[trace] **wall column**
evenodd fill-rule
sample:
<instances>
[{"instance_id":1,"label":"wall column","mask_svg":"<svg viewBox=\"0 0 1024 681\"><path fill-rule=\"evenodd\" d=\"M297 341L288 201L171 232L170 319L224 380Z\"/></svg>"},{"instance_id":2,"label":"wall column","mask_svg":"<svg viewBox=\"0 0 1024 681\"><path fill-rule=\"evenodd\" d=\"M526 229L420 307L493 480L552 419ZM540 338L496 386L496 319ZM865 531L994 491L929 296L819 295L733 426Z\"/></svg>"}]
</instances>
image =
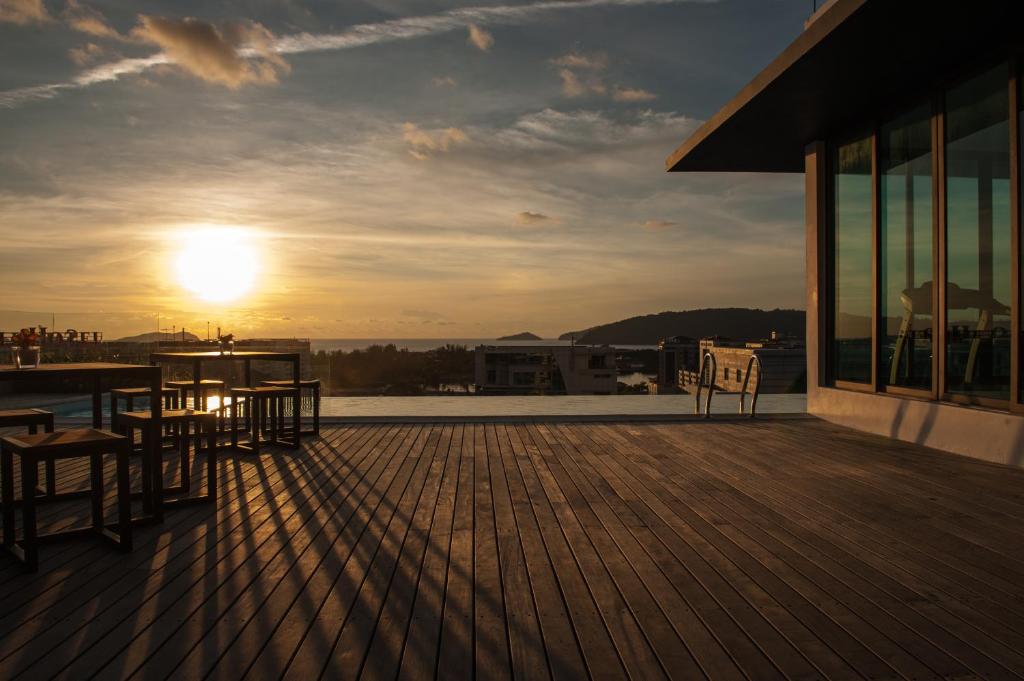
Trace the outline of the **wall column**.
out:
<instances>
[{"instance_id":1,"label":"wall column","mask_svg":"<svg viewBox=\"0 0 1024 681\"><path fill-rule=\"evenodd\" d=\"M805 263L806 281L806 343L808 411L813 412L815 398L825 374L824 364L827 353L823 344L827 338L825 331L824 298L826 288L825 269L825 227L827 223L826 200L827 175L825 145L823 141L809 143L805 148L805 229L806 259Z\"/></svg>"}]
</instances>

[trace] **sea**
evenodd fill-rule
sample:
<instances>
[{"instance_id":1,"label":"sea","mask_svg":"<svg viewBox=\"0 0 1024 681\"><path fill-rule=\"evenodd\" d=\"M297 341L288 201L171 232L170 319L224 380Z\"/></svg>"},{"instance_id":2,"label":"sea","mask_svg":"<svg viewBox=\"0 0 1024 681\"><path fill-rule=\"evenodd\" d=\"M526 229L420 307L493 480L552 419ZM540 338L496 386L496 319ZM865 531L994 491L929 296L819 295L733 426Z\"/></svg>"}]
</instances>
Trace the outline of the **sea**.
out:
<instances>
[{"instance_id":1,"label":"sea","mask_svg":"<svg viewBox=\"0 0 1024 681\"><path fill-rule=\"evenodd\" d=\"M463 345L471 349L480 344L495 344L531 347L557 345L570 345L571 341L552 340L528 341L504 341L491 338L312 338L311 343L311 352L328 351L341 351L350 352L357 349L364 349L372 345L384 345L393 344L399 349L418 352L431 350L448 345ZM616 348L632 350L657 349L657 345L623 345L615 344Z\"/></svg>"}]
</instances>

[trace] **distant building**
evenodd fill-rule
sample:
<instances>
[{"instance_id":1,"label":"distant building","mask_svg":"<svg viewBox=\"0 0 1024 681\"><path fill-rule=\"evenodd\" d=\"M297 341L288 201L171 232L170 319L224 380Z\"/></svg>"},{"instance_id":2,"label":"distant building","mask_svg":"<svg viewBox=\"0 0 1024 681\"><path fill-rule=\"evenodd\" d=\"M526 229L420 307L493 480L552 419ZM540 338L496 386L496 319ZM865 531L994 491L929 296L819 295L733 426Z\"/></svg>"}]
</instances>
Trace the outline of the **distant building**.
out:
<instances>
[{"instance_id":1,"label":"distant building","mask_svg":"<svg viewBox=\"0 0 1024 681\"><path fill-rule=\"evenodd\" d=\"M699 368L700 354L700 348L697 340L683 336L678 336L661 340L658 345L658 374L656 380L648 382L648 390L650 394L672 394L686 391L680 378L690 374L696 375Z\"/></svg>"},{"instance_id":2,"label":"distant building","mask_svg":"<svg viewBox=\"0 0 1024 681\"><path fill-rule=\"evenodd\" d=\"M756 356L763 372L759 375L755 365L751 369L753 374L748 385L748 391L760 380L758 390L762 393L788 393L805 391L806 377L806 349L801 341L774 338L760 341L734 341L718 338L710 338L699 341L701 357L708 352L713 354L717 367L716 389L726 392L740 392L752 356ZM699 368L680 379L685 384L696 384Z\"/></svg>"},{"instance_id":3,"label":"distant building","mask_svg":"<svg viewBox=\"0 0 1024 681\"><path fill-rule=\"evenodd\" d=\"M480 394L535 394L608 395L617 393L616 350L611 346L564 345L532 346L499 345L480 345L475 348L475 370L476 392Z\"/></svg>"}]
</instances>

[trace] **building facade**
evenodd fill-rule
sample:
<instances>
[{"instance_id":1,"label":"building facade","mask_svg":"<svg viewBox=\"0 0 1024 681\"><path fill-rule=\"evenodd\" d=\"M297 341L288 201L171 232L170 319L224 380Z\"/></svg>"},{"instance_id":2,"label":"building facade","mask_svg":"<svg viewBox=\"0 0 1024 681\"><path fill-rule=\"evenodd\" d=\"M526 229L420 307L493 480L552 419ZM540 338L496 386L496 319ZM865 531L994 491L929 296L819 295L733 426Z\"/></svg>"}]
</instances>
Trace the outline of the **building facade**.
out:
<instances>
[{"instance_id":1,"label":"building facade","mask_svg":"<svg viewBox=\"0 0 1024 681\"><path fill-rule=\"evenodd\" d=\"M760 341L731 341L727 339L710 338L699 341L701 356L709 352L714 355L717 370L716 389L725 392L741 392L749 371L751 375L747 388L752 391L756 384L760 393L795 393L804 391L806 378L806 352L802 343L776 339ZM700 374L698 369L680 376L680 382L684 385L695 385ZM758 362L752 363L751 358L756 356Z\"/></svg>"},{"instance_id":2,"label":"building facade","mask_svg":"<svg viewBox=\"0 0 1024 681\"><path fill-rule=\"evenodd\" d=\"M684 381L686 376L691 373L696 374L699 368L700 354L699 341L688 337L679 336L660 340L658 346L658 372L656 380L648 382L648 393L653 394L675 394L686 391Z\"/></svg>"},{"instance_id":3,"label":"building facade","mask_svg":"<svg viewBox=\"0 0 1024 681\"><path fill-rule=\"evenodd\" d=\"M476 393L483 394L527 395L532 394L609 395L617 393L616 350L611 346L563 345L536 346L496 345L480 345L475 348L475 367Z\"/></svg>"},{"instance_id":4,"label":"building facade","mask_svg":"<svg viewBox=\"0 0 1024 681\"><path fill-rule=\"evenodd\" d=\"M670 171L804 172L806 194L807 347L808 411L824 418L850 426L993 461L1024 465L1024 404L1021 375L1021 126L1024 116L1021 69L1024 35L1020 31L1024 2L933 3L920 0L832 0L810 19L800 37L667 160Z\"/></svg>"}]
</instances>

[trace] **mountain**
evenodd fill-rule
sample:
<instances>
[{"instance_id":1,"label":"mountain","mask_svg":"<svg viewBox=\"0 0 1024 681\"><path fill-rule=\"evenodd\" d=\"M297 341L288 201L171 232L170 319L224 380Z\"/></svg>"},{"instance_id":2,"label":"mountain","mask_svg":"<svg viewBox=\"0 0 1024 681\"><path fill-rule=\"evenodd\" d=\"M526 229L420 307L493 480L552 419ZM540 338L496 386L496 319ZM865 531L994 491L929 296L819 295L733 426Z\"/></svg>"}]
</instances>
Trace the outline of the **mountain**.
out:
<instances>
[{"instance_id":1,"label":"mountain","mask_svg":"<svg viewBox=\"0 0 1024 681\"><path fill-rule=\"evenodd\" d=\"M501 341L539 341L544 339L530 332L523 332L495 339Z\"/></svg>"},{"instance_id":2,"label":"mountain","mask_svg":"<svg viewBox=\"0 0 1024 681\"><path fill-rule=\"evenodd\" d=\"M159 332L151 332L117 339L118 342L153 343L159 341L170 340L170 334ZM184 340L189 341L200 341L199 337L187 332L183 333L179 332L173 335L173 340L178 341Z\"/></svg>"},{"instance_id":3,"label":"mountain","mask_svg":"<svg viewBox=\"0 0 1024 681\"><path fill-rule=\"evenodd\" d=\"M767 338L772 330L781 334L803 338L805 334L805 312L801 310L783 309L766 310L742 308L709 308L684 311L670 311L635 317L594 327L581 331L562 334L559 340L569 340L575 336L577 343L594 344L646 345L655 344L662 339L674 336L686 336L698 339L703 337L718 336L736 339L754 339Z\"/></svg>"}]
</instances>

